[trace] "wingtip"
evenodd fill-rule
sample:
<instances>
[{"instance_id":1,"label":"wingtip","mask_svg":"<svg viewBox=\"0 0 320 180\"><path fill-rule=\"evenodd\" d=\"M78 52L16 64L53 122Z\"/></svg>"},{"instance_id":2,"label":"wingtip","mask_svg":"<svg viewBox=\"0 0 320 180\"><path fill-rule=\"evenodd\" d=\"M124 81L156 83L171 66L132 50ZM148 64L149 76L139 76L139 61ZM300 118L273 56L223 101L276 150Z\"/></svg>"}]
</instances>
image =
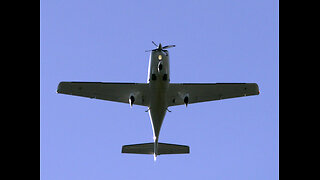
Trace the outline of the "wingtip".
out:
<instances>
[{"instance_id":1,"label":"wingtip","mask_svg":"<svg viewBox=\"0 0 320 180\"><path fill-rule=\"evenodd\" d=\"M258 96L260 94L260 90L258 84L256 83L254 83L256 87L257 92L256 90Z\"/></svg>"},{"instance_id":2,"label":"wingtip","mask_svg":"<svg viewBox=\"0 0 320 180\"><path fill-rule=\"evenodd\" d=\"M58 85L56 92L57 94L61 92L61 87L63 82L60 82Z\"/></svg>"}]
</instances>

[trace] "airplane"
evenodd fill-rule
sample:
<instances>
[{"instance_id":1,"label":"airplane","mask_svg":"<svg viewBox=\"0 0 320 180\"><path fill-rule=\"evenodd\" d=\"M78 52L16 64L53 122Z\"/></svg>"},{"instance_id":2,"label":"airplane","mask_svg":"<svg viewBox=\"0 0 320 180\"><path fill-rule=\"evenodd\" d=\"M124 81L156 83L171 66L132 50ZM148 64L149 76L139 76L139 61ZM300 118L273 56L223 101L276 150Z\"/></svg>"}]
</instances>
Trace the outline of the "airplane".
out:
<instances>
[{"instance_id":1,"label":"airplane","mask_svg":"<svg viewBox=\"0 0 320 180\"><path fill-rule=\"evenodd\" d=\"M147 107L153 131L153 142L149 143L136 144L126 145L122 146L122 153L145 154L150 154L154 156L154 162L158 155L171 154L189 154L189 146L183 145L171 144L158 142L160 130L167 111L171 112L168 107L180 105L185 105L186 107L190 104L232 98L256 95L260 95L259 86L255 83L170 83L170 78L169 53L167 49L176 46L172 45L162 46L160 42L158 46L153 40L152 42L157 48L145 51L150 52L147 83L132 83L110 82L60 82L58 86L57 93L91 98L124 103L128 103L131 107L134 105L146 106Z\"/></svg>"}]
</instances>

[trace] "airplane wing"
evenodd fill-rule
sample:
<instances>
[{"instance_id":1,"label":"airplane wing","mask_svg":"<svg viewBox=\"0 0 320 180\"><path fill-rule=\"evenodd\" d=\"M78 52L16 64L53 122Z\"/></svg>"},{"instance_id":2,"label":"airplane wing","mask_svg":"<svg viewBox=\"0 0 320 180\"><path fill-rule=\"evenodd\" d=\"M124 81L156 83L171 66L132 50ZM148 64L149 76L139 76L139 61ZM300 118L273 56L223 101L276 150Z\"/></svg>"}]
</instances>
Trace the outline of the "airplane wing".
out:
<instances>
[{"instance_id":1,"label":"airplane wing","mask_svg":"<svg viewBox=\"0 0 320 180\"><path fill-rule=\"evenodd\" d=\"M116 102L129 103L129 98L132 94L135 98L134 104L137 105L147 106L148 98L148 84L144 83L115 83L93 82L60 82L57 91L59 93L78 96L98 99L112 101Z\"/></svg>"},{"instance_id":2,"label":"airplane wing","mask_svg":"<svg viewBox=\"0 0 320 180\"><path fill-rule=\"evenodd\" d=\"M230 98L242 97L247 96L256 95L260 94L258 85L255 83L169 83L168 99L168 106L172 106L185 104L183 99L188 95L188 104L210 101L225 99Z\"/></svg>"}]
</instances>

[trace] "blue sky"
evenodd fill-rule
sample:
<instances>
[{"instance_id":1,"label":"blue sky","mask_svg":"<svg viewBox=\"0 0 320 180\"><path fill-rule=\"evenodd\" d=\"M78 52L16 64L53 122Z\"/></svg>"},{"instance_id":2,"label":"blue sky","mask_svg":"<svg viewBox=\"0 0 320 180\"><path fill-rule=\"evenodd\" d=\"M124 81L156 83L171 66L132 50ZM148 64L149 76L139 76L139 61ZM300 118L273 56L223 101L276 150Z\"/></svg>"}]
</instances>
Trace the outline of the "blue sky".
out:
<instances>
[{"instance_id":1,"label":"blue sky","mask_svg":"<svg viewBox=\"0 0 320 180\"><path fill-rule=\"evenodd\" d=\"M40 9L40 176L42 180L85 179L187 179L262 180L279 179L279 1L262 0L184 1L167 0L159 1L148 1L66 0L42 0ZM135 106L132 109L126 104L55 94L59 81L139 82L146 83L149 54L145 50L154 48L152 41L166 45L175 44L175 48L170 49L171 82L235 83L239 82L258 83L261 95L255 96L194 104L185 106L170 107L171 113L167 113L161 130L159 142L190 145L190 155L160 155L155 163L152 156L142 155L121 154L121 145L152 142L152 127L145 107Z\"/></svg>"}]
</instances>

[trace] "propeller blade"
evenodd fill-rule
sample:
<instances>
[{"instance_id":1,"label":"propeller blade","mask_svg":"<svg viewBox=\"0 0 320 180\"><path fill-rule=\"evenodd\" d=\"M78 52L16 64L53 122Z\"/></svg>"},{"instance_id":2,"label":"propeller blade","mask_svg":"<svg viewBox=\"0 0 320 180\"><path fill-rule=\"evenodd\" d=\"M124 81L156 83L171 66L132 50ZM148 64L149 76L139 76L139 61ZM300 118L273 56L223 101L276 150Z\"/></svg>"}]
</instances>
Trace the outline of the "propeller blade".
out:
<instances>
[{"instance_id":1,"label":"propeller blade","mask_svg":"<svg viewBox=\"0 0 320 180\"><path fill-rule=\"evenodd\" d=\"M161 49L165 49L175 47L175 45L168 45L166 46L165 46Z\"/></svg>"},{"instance_id":2,"label":"propeller blade","mask_svg":"<svg viewBox=\"0 0 320 180\"><path fill-rule=\"evenodd\" d=\"M155 51L159 49L153 49L151 50L145 50L145 52Z\"/></svg>"},{"instance_id":3,"label":"propeller blade","mask_svg":"<svg viewBox=\"0 0 320 180\"><path fill-rule=\"evenodd\" d=\"M167 57L168 55L168 51L166 50L162 50L162 52L164 52Z\"/></svg>"},{"instance_id":4,"label":"propeller blade","mask_svg":"<svg viewBox=\"0 0 320 180\"><path fill-rule=\"evenodd\" d=\"M157 48L158 46L153 40L152 42Z\"/></svg>"}]
</instances>

